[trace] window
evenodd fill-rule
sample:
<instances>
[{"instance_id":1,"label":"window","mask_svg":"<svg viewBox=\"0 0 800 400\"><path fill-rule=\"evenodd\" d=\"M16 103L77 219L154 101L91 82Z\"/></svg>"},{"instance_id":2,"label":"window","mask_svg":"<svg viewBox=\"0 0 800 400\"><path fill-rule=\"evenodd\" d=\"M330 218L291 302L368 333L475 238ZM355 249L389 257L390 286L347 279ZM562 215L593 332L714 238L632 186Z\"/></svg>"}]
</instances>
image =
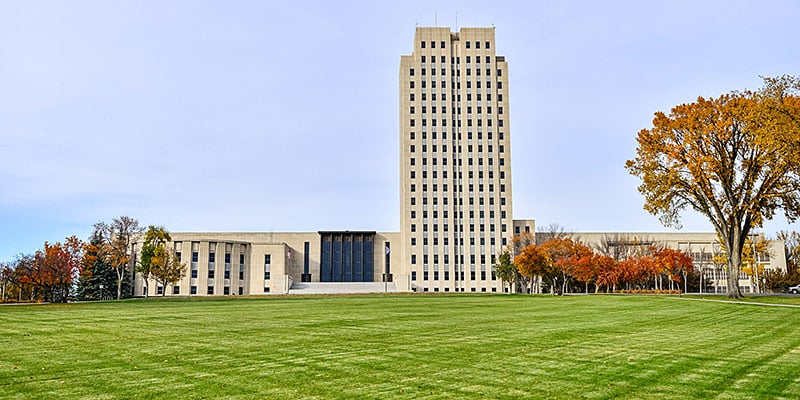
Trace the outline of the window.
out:
<instances>
[{"instance_id":1,"label":"window","mask_svg":"<svg viewBox=\"0 0 800 400\"><path fill-rule=\"evenodd\" d=\"M490 49L490 42L488 41L485 42L485 47L486 49ZM488 57L486 58L488 59ZM486 61L488 62L488 60Z\"/></svg>"},{"instance_id":2,"label":"window","mask_svg":"<svg viewBox=\"0 0 800 400\"><path fill-rule=\"evenodd\" d=\"M475 42L475 47L476 49L480 49L480 42L478 41Z\"/></svg>"},{"instance_id":3,"label":"window","mask_svg":"<svg viewBox=\"0 0 800 400\"><path fill-rule=\"evenodd\" d=\"M196 269L192 269L191 272L191 278L195 278L195 280L198 276L198 270Z\"/></svg>"},{"instance_id":4,"label":"window","mask_svg":"<svg viewBox=\"0 0 800 400\"><path fill-rule=\"evenodd\" d=\"M410 114L415 114L415 108L414 106L410 106ZM424 110L424 107L423 108Z\"/></svg>"},{"instance_id":5,"label":"window","mask_svg":"<svg viewBox=\"0 0 800 400\"><path fill-rule=\"evenodd\" d=\"M410 95L410 101L414 101L415 99L415 95L416 94L412 93Z\"/></svg>"},{"instance_id":6,"label":"window","mask_svg":"<svg viewBox=\"0 0 800 400\"><path fill-rule=\"evenodd\" d=\"M178 286L173 286L173 294L175 295L179 295L180 293L180 287Z\"/></svg>"},{"instance_id":7,"label":"window","mask_svg":"<svg viewBox=\"0 0 800 400\"><path fill-rule=\"evenodd\" d=\"M214 293L214 287L212 286L208 286L207 289L207 294L209 295L213 295Z\"/></svg>"},{"instance_id":8,"label":"window","mask_svg":"<svg viewBox=\"0 0 800 400\"><path fill-rule=\"evenodd\" d=\"M410 81L410 87L411 89L415 88L415 83L414 81Z\"/></svg>"},{"instance_id":9,"label":"window","mask_svg":"<svg viewBox=\"0 0 800 400\"><path fill-rule=\"evenodd\" d=\"M465 44L467 49L471 48L470 47L470 41L466 41L466 42Z\"/></svg>"},{"instance_id":10,"label":"window","mask_svg":"<svg viewBox=\"0 0 800 400\"><path fill-rule=\"evenodd\" d=\"M190 294L194 295L197 294L197 286L191 286L190 289Z\"/></svg>"},{"instance_id":11,"label":"window","mask_svg":"<svg viewBox=\"0 0 800 400\"><path fill-rule=\"evenodd\" d=\"M440 48L445 48L445 41L441 41L440 44ZM442 56L442 61L440 62L444 63L445 62L445 58L446 57Z\"/></svg>"},{"instance_id":12,"label":"window","mask_svg":"<svg viewBox=\"0 0 800 400\"><path fill-rule=\"evenodd\" d=\"M416 264L416 255L413 255L412 253L411 258L411 264Z\"/></svg>"},{"instance_id":13,"label":"window","mask_svg":"<svg viewBox=\"0 0 800 400\"><path fill-rule=\"evenodd\" d=\"M224 286L224 293L222 294L226 295L229 295L230 293L230 288L226 286L225 288Z\"/></svg>"},{"instance_id":14,"label":"window","mask_svg":"<svg viewBox=\"0 0 800 400\"><path fill-rule=\"evenodd\" d=\"M421 48L426 48L426 43L425 41L421 41Z\"/></svg>"},{"instance_id":15,"label":"window","mask_svg":"<svg viewBox=\"0 0 800 400\"><path fill-rule=\"evenodd\" d=\"M414 76L415 74L414 68L410 68L409 73L410 76Z\"/></svg>"},{"instance_id":16,"label":"window","mask_svg":"<svg viewBox=\"0 0 800 400\"><path fill-rule=\"evenodd\" d=\"M265 281L270 279L271 261L271 255L267 254L265 254L264 261L264 277Z\"/></svg>"},{"instance_id":17,"label":"window","mask_svg":"<svg viewBox=\"0 0 800 400\"><path fill-rule=\"evenodd\" d=\"M430 43L430 47L433 48L435 48L435 41L431 41Z\"/></svg>"}]
</instances>

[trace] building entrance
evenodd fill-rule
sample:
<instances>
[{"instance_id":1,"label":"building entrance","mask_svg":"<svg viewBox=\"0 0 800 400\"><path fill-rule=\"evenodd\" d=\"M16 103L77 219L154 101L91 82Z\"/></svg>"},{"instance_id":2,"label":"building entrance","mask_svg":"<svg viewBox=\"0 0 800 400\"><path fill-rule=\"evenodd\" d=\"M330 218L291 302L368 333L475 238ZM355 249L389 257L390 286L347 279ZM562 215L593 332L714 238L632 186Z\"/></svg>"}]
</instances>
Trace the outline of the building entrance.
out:
<instances>
[{"instance_id":1,"label":"building entrance","mask_svg":"<svg viewBox=\"0 0 800 400\"><path fill-rule=\"evenodd\" d=\"M320 232L321 249L320 282L374 282L374 244L375 232L358 232L342 231L340 232Z\"/></svg>"}]
</instances>

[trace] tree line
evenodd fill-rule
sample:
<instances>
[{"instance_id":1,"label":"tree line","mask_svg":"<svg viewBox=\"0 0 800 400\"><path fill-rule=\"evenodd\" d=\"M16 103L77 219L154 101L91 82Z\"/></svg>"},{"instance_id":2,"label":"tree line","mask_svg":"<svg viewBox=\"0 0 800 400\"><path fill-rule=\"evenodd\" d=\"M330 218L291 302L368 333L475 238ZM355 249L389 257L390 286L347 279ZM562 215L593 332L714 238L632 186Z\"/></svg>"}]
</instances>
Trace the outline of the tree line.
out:
<instances>
[{"instance_id":1,"label":"tree line","mask_svg":"<svg viewBox=\"0 0 800 400\"><path fill-rule=\"evenodd\" d=\"M165 287L178 282L186 274L186 265L180 262L173 249L166 247L171 240L169 233L164 227L151 225L145 229L136 218L121 216L107 223L102 221L95 224L88 239L84 241L73 235L61 242L51 243L45 242L43 247L32 254L18 254L13 261L0 263L0 302L65 302L73 300L100 300L132 298L134 273L141 273L146 285L151 278ZM134 248L139 243L142 249Z\"/></svg>"},{"instance_id":2,"label":"tree line","mask_svg":"<svg viewBox=\"0 0 800 400\"><path fill-rule=\"evenodd\" d=\"M524 293L543 293L562 294L572 292L594 293L603 292L610 293L623 291L672 293L704 291L709 289L709 281L702 271L696 270L692 257L688 253L646 240L634 240L623 237L605 237L598 243L591 246L576 239L557 226L551 225L551 229L536 234L526 233L515 236L512 242L499 256L493 266L495 274L512 291ZM787 270L766 270L756 260L768 254L766 241L755 241L743 251L742 261L749 266L743 269L755 281L759 276L764 290L784 293L789 286L800 282L800 233L781 231L777 237L784 242L787 265ZM727 265L724 248L720 245L720 252L709 254L712 265L720 268Z\"/></svg>"}]
</instances>

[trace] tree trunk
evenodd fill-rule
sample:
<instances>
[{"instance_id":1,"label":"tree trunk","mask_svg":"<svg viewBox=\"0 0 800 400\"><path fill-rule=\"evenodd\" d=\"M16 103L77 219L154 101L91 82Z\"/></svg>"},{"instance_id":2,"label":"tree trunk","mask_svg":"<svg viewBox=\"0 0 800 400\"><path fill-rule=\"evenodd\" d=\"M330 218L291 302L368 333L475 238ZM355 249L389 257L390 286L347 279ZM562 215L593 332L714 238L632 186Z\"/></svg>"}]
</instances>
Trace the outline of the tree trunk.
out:
<instances>
[{"instance_id":1,"label":"tree trunk","mask_svg":"<svg viewBox=\"0 0 800 400\"><path fill-rule=\"evenodd\" d=\"M727 296L730 298L741 298L743 296L739 287L739 276L741 269L741 257L743 245L742 239L744 235L742 232L735 228L734 228L727 244L728 255L727 270Z\"/></svg>"},{"instance_id":2,"label":"tree trunk","mask_svg":"<svg viewBox=\"0 0 800 400\"><path fill-rule=\"evenodd\" d=\"M116 268L117 276L118 277L117 284L117 300L121 300L121 288L122 284L123 272L120 268Z\"/></svg>"}]
</instances>

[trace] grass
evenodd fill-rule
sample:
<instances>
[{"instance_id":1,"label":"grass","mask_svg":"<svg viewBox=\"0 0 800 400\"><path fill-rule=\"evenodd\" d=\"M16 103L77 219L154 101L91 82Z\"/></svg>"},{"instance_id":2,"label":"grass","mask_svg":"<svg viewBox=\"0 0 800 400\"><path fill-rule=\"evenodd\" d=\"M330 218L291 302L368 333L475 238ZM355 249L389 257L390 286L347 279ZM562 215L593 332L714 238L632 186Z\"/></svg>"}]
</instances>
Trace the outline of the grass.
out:
<instances>
[{"instance_id":1,"label":"grass","mask_svg":"<svg viewBox=\"0 0 800 400\"><path fill-rule=\"evenodd\" d=\"M643 296L577 296L564 298L496 295L440 296L417 295L195 300L156 299L84 304L0 306L0 399L68 398L105 399L125 398L336 399L590 398L665 399L708 398L735 399L800 398L800 309L714 302Z\"/></svg>"},{"instance_id":2,"label":"grass","mask_svg":"<svg viewBox=\"0 0 800 400\"><path fill-rule=\"evenodd\" d=\"M796 295L750 295L734 301L740 302L781 305L793 305L800 306L800 296ZM721 295L700 295L694 294L685 296L685 297L705 300L728 301L732 301L723 294Z\"/></svg>"}]
</instances>

